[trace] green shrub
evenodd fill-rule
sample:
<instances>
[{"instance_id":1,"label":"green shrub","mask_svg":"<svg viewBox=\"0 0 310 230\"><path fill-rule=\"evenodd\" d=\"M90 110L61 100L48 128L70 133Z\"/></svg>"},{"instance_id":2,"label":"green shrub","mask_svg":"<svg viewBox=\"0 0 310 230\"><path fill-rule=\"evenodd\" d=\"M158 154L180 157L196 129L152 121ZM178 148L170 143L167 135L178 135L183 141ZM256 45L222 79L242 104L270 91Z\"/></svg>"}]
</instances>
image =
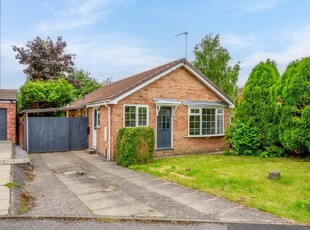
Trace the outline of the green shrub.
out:
<instances>
[{"instance_id":1,"label":"green shrub","mask_svg":"<svg viewBox=\"0 0 310 230\"><path fill-rule=\"evenodd\" d=\"M121 165L126 167L133 164L139 164L148 163L152 161L154 154L154 132L152 128L148 127L135 127L133 128L123 128L119 130L117 138L116 157L116 161L118 165Z\"/></svg>"},{"instance_id":2,"label":"green shrub","mask_svg":"<svg viewBox=\"0 0 310 230\"><path fill-rule=\"evenodd\" d=\"M281 147L274 145L270 146L265 147L267 153L266 157L281 157L286 156L285 150Z\"/></svg>"},{"instance_id":3,"label":"green shrub","mask_svg":"<svg viewBox=\"0 0 310 230\"><path fill-rule=\"evenodd\" d=\"M242 93L243 97L238 107L235 111L235 120L239 122L246 123L251 127L255 127L256 133L260 143L259 149L264 151L264 146L270 146L279 144L278 130L279 116L276 112L276 104L277 100L276 87L281 79L275 62L268 59L266 62L261 62L254 67L246 83Z\"/></svg>"},{"instance_id":4,"label":"green shrub","mask_svg":"<svg viewBox=\"0 0 310 230\"><path fill-rule=\"evenodd\" d=\"M238 122L234 122L236 123L232 123L226 131L225 135L226 139L230 142L235 154L238 155L257 155L257 151L260 145L258 136L257 131L254 127L250 126L248 123Z\"/></svg>"},{"instance_id":5,"label":"green shrub","mask_svg":"<svg viewBox=\"0 0 310 230\"><path fill-rule=\"evenodd\" d=\"M294 62L289 65L284 73L278 89L281 101L283 101L282 105L278 133L279 131L279 139L282 145L289 154L304 157L310 156L310 56Z\"/></svg>"}]
</instances>

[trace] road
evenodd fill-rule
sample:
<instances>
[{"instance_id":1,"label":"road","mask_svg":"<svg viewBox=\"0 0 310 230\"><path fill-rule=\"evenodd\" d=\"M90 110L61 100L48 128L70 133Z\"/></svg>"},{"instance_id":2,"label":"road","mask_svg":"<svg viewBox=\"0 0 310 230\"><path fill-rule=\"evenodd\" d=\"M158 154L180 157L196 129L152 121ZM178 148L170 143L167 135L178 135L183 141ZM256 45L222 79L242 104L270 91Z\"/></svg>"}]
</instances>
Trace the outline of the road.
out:
<instances>
[{"instance_id":1,"label":"road","mask_svg":"<svg viewBox=\"0 0 310 230\"><path fill-rule=\"evenodd\" d=\"M167 230L209 230L310 230L310 226L277 225L265 224L242 224L238 223L232 224L210 223L190 224L166 223L158 223L136 222L102 222L94 220L82 220L78 221L66 220L62 220L42 219L38 220L32 219L2 219L0 222L0 230L27 230L31 229L40 230L56 230L60 229L65 230L73 230L96 229L123 230L121 229L142 230L156 230L160 229Z\"/></svg>"}]
</instances>

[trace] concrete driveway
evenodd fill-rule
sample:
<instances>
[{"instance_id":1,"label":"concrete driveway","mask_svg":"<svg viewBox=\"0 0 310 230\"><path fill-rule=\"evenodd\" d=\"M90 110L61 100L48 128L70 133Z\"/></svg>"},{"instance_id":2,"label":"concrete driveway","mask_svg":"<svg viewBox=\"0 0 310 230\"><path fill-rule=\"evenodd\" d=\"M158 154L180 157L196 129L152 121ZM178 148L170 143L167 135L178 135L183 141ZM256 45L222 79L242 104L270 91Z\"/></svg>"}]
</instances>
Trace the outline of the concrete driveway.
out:
<instances>
[{"instance_id":1,"label":"concrete driveway","mask_svg":"<svg viewBox=\"0 0 310 230\"><path fill-rule=\"evenodd\" d=\"M102 157L95 155L90 155L82 151L71 152L36 154L29 155L34 167L35 179L28 185L33 194L36 198L36 205L24 215L37 216L68 216L91 217L103 216L106 217L129 217L165 219L200 220L209 221L232 222L265 223L287 223L287 221L266 213L244 207L219 198L158 179L150 175L137 172L117 166L114 162L105 162Z\"/></svg>"}]
</instances>

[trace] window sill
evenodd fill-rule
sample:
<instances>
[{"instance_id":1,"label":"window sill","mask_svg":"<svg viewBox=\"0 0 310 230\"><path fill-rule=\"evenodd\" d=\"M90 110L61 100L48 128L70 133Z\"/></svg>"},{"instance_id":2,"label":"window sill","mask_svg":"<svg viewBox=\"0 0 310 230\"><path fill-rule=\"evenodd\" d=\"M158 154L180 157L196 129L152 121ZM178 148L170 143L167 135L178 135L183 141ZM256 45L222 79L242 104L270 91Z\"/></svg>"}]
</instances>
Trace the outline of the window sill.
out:
<instances>
[{"instance_id":1,"label":"window sill","mask_svg":"<svg viewBox=\"0 0 310 230\"><path fill-rule=\"evenodd\" d=\"M154 151L158 151L169 150L174 150L174 148L169 147L167 148L158 148Z\"/></svg>"},{"instance_id":2,"label":"window sill","mask_svg":"<svg viewBox=\"0 0 310 230\"><path fill-rule=\"evenodd\" d=\"M131 128L144 127L149 127L149 125L142 125L144 126L141 125L139 126L123 126L123 128Z\"/></svg>"},{"instance_id":3,"label":"window sill","mask_svg":"<svg viewBox=\"0 0 310 230\"><path fill-rule=\"evenodd\" d=\"M223 134L217 134L215 135L189 135L184 137L189 138L203 138L218 137L222 137L225 135Z\"/></svg>"}]
</instances>

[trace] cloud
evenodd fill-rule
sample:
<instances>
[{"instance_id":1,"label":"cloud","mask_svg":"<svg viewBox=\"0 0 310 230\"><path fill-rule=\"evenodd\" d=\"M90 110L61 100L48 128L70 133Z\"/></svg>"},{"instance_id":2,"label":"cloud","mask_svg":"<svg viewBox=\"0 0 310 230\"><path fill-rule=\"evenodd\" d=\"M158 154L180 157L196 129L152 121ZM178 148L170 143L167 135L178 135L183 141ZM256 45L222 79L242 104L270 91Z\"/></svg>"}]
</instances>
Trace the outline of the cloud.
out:
<instances>
[{"instance_id":1,"label":"cloud","mask_svg":"<svg viewBox=\"0 0 310 230\"><path fill-rule=\"evenodd\" d=\"M271 9L272 8L281 2L281 0L253 0L249 1L246 1L239 9L244 12L249 13L254 13Z\"/></svg>"},{"instance_id":2,"label":"cloud","mask_svg":"<svg viewBox=\"0 0 310 230\"><path fill-rule=\"evenodd\" d=\"M18 46L22 43L2 39L1 42L1 73L0 71L1 79L1 88L17 88L24 83L26 78L22 71L24 67L24 66L19 64L17 59L16 61L15 56L15 55L12 49L12 42Z\"/></svg>"},{"instance_id":3,"label":"cloud","mask_svg":"<svg viewBox=\"0 0 310 230\"><path fill-rule=\"evenodd\" d=\"M90 72L92 77L96 78L100 81L102 81L109 77L112 77L112 81L115 81L157 66L174 60L176 58L162 53L163 51L156 50L150 47L149 41L138 39L130 34L122 33L110 33L105 35L92 36L84 35L77 38L71 37L66 37L65 40L67 42L66 53L72 53L76 54L75 63L75 67ZM22 70L27 66L19 64L15 58L15 54L12 49L12 44L15 44L19 47L25 46L23 41L1 40L1 77L2 75L1 83L2 88L18 88L25 82L26 78Z\"/></svg>"},{"instance_id":4,"label":"cloud","mask_svg":"<svg viewBox=\"0 0 310 230\"><path fill-rule=\"evenodd\" d=\"M257 36L252 35L240 36L235 35L231 34L226 34L221 37L221 41L222 41L224 47L228 47L230 51L231 50L233 50L240 51L249 48L257 46L257 40L258 40Z\"/></svg>"},{"instance_id":5,"label":"cloud","mask_svg":"<svg viewBox=\"0 0 310 230\"><path fill-rule=\"evenodd\" d=\"M238 84L240 86L244 85L250 73L252 68L262 61L269 59L276 61L279 72L282 74L285 70L289 63L295 60L310 56L310 24L298 30L287 30L281 33L278 33L278 37L266 37L265 40L276 40L272 43L276 44L282 44L277 51L271 51L269 50L274 50L273 44L268 47L265 46L264 49L268 49L269 51L261 51L255 47L253 52L241 59L241 66L242 70L239 77ZM269 44L265 42L265 45Z\"/></svg>"},{"instance_id":6,"label":"cloud","mask_svg":"<svg viewBox=\"0 0 310 230\"><path fill-rule=\"evenodd\" d=\"M285 46L280 52L258 52L254 53L247 57L242 62L242 66L245 67L253 66L257 64L261 61L264 61L269 58L276 61L279 67L279 69L282 73L286 67L291 61L305 57L310 55L310 24L297 31L288 31L284 32L282 36L280 35L278 39L282 41L283 39L286 44L286 48Z\"/></svg>"},{"instance_id":7,"label":"cloud","mask_svg":"<svg viewBox=\"0 0 310 230\"><path fill-rule=\"evenodd\" d=\"M65 52L76 54L75 64L76 68L85 70L90 72L92 77L96 78L100 81L104 80L108 77L112 77L113 81L165 63L173 59L163 53L166 50L158 50L151 48L150 41L139 39L131 34L121 33L109 33L107 32L103 35L91 35L91 33L81 33L81 27L91 24L97 24L102 18L109 9L108 4L111 4L112 0L100 0L84 1L79 4L74 0L67 0L64 8L60 11L55 10L56 5L43 5L51 13L46 21L40 23L36 28L41 31L40 36L45 33L52 38L58 31L68 32L63 37L67 44ZM19 47L25 46L26 40L25 38L31 36L24 31L19 33L16 39L1 39L1 65L2 63L1 75L7 87L16 88L22 85L26 78L22 70L26 67L19 64L12 49L11 45L15 44ZM78 37L71 31L75 29L79 33ZM39 32L33 30L30 34L36 34ZM113 4L117 1L113 0Z\"/></svg>"},{"instance_id":8,"label":"cloud","mask_svg":"<svg viewBox=\"0 0 310 230\"><path fill-rule=\"evenodd\" d=\"M160 52L148 47L147 41L137 39L128 34L109 34L104 36L96 36L80 38L69 42L70 46L67 52L76 53L76 67L81 68L90 72L92 77L94 77L101 81L108 77L112 77L113 81L135 74L139 72L165 63L174 59L165 57L166 55L160 53Z\"/></svg>"},{"instance_id":9,"label":"cloud","mask_svg":"<svg viewBox=\"0 0 310 230\"><path fill-rule=\"evenodd\" d=\"M88 25L93 24L104 17L108 13L107 7L110 3L110 0L87 0L80 2L74 1L70 4L68 4L62 9L64 10L56 11L48 5L43 5L47 8L52 12L52 18L42 22L38 24L35 28L39 33L48 34L55 31L63 31L75 29L87 26Z\"/></svg>"}]
</instances>

